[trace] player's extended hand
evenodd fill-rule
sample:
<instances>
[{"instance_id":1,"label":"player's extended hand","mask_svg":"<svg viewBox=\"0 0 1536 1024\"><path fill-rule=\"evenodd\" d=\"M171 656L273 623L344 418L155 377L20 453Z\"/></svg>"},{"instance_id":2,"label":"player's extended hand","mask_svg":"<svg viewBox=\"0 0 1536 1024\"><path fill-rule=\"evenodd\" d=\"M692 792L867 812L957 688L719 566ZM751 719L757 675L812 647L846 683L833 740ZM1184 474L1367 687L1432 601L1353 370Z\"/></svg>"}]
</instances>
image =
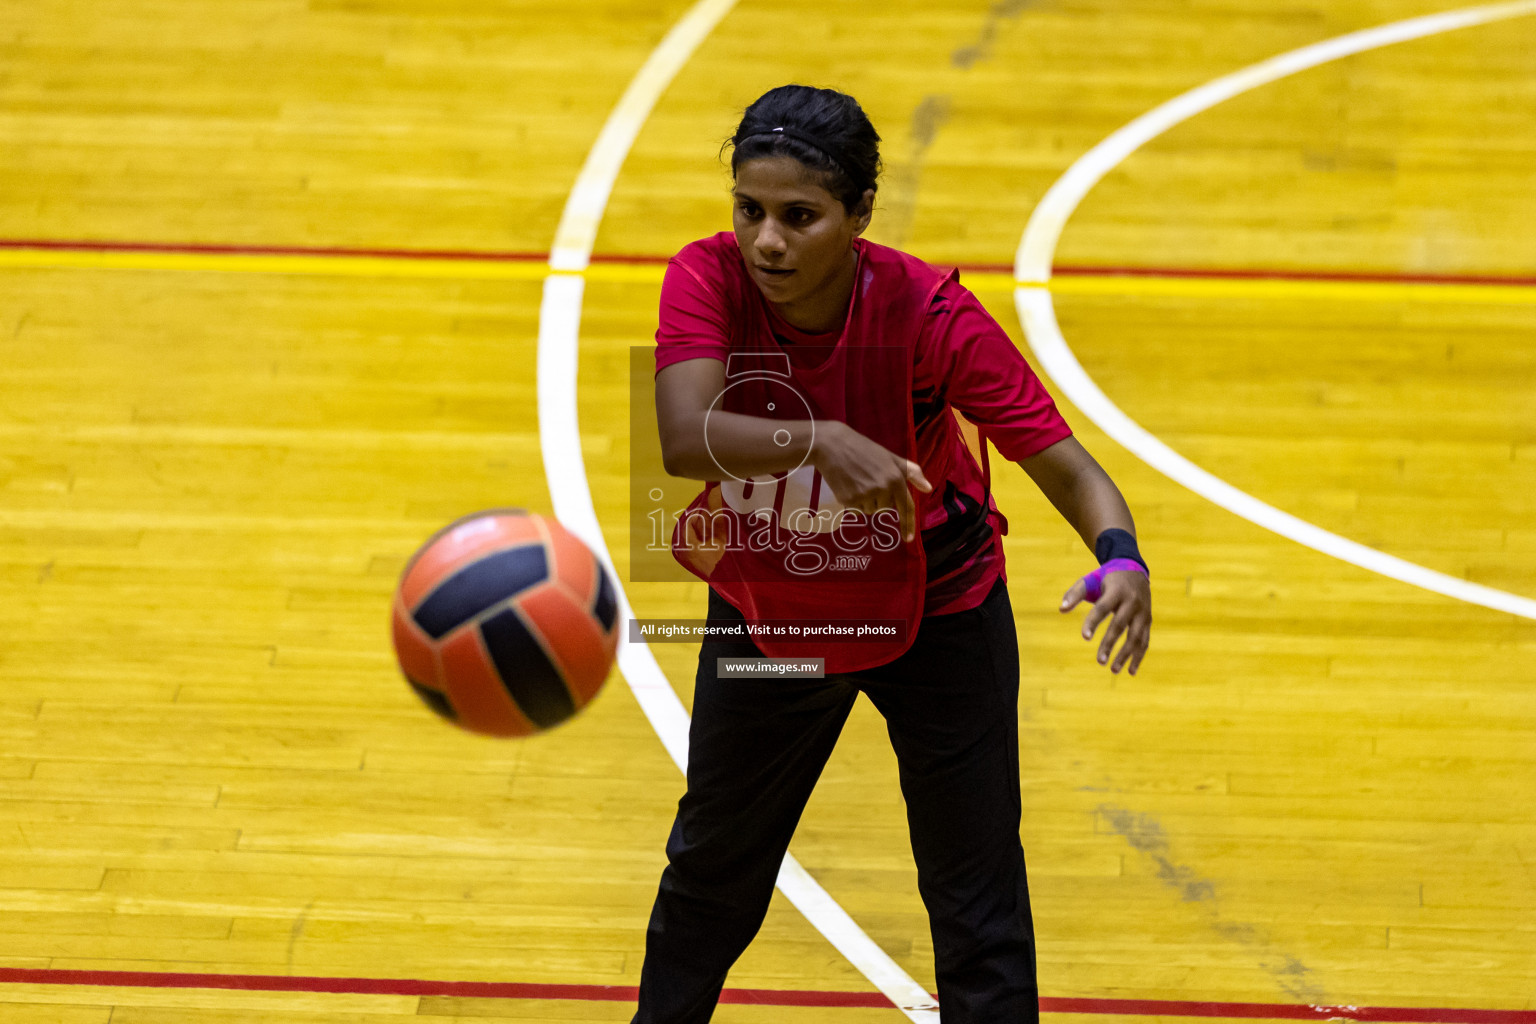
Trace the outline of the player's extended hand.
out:
<instances>
[{"instance_id":1,"label":"player's extended hand","mask_svg":"<svg viewBox=\"0 0 1536 1024\"><path fill-rule=\"evenodd\" d=\"M1151 619L1150 580L1145 573L1136 571L1113 571L1104 576L1102 585L1103 591L1084 620L1082 633L1084 640L1091 640L1100 623L1107 619L1111 621L1100 644L1097 657L1100 664L1108 664L1114 645L1123 635L1126 639L1110 668L1116 674L1129 662L1129 674L1135 675L1149 647ZM1061 612L1066 613L1087 599L1088 587L1085 579L1079 579L1065 594L1060 607Z\"/></svg>"},{"instance_id":2,"label":"player's extended hand","mask_svg":"<svg viewBox=\"0 0 1536 1024\"><path fill-rule=\"evenodd\" d=\"M882 509L894 509L898 513L902 537L906 541L913 541L916 531L916 505L909 486L924 494L933 490L918 464L902 457L840 421L818 422L811 460L841 504L870 516Z\"/></svg>"}]
</instances>

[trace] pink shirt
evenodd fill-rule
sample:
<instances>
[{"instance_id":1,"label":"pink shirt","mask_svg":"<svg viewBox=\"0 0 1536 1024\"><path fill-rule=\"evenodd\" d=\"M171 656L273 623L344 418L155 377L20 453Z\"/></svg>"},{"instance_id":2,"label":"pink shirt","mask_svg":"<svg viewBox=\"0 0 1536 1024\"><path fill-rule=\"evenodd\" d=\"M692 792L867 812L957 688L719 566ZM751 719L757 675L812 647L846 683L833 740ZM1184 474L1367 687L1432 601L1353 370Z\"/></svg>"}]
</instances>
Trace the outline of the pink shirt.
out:
<instances>
[{"instance_id":1,"label":"pink shirt","mask_svg":"<svg viewBox=\"0 0 1536 1024\"><path fill-rule=\"evenodd\" d=\"M989 494L987 473L968 447L953 413L959 412L1009 461L1023 460L1072 435L1047 391L1004 331L968 290L953 280L943 284L931 304L917 346L913 375L912 400L920 463L950 465L944 480L930 479L942 501L933 503L920 526L928 567L924 615L952 613L978 606L999 578L1005 578L1001 537L1008 527ZM727 361L733 334L722 297L726 289L717 260L693 256L694 247L735 245L729 232L687 246L670 261L661 291L656 357L657 370L697 357ZM837 334L808 334L787 323L763 300L774 334L794 364L807 346L835 345ZM950 458L932 458L945 445L951 449Z\"/></svg>"}]
</instances>

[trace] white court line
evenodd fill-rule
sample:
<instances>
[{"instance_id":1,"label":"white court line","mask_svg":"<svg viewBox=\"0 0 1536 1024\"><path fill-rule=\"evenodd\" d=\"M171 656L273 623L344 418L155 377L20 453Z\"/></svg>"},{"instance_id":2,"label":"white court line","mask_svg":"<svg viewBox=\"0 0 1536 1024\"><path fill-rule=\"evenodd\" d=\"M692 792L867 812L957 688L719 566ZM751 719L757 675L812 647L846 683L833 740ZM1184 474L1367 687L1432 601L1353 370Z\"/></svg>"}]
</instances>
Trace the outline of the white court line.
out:
<instances>
[{"instance_id":1,"label":"white court line","mask_svg":"<svg viewBox=\"0 0 1536 1024\"><path fill-rule=\"evenodd\" d=\"M629 150L656 102L702 41L735 5L736 0L699 0L669 32L633 78L588 155L564 209L549 262L551 273L544 279L537 358L537 392L541 451L555 514L560 521L593 549L614 577L620 623L634 615L609 553L594 507L581 452L577 408L577 365L584 281L579 272L586 269L611 190ZM778 888L851 963L914 1022L936 1024L940 1018L932 996L876 945L791 855L786 855L778 876ZM622 630L617 664L671 758L686 772L689 716L645 643L630 643Z\"/></svg>"},{"instance_id":2,"label":"white court line","mask_svg":"<svg viewBox=\"0 0 1536 1024\"><path fill-rule=\"evenodd\" d=\"M1210 474L1171 449L1122 412L1089 377L1064 340L1049 291L1042 287L1050 278L1052 260L1064 225L1091 187L1145 143L1183 121L1241 93L1323 63L1382 46L1536 12L1536 0L1480 6L1401 21L1345 35L1291 51L1217 79L1170 100L1114 132L1077 161L1048 191L1033 213L1020 242L1015 261L1015 302L1028 342L1044 368L1071 401L1112 438L1164 474L1220 506L1274 532L1342 560L1422 588L1490 608L1536 620L1536 600L1446 575L1333 534L1265 503Z\"/></svg>"}]
</instances>

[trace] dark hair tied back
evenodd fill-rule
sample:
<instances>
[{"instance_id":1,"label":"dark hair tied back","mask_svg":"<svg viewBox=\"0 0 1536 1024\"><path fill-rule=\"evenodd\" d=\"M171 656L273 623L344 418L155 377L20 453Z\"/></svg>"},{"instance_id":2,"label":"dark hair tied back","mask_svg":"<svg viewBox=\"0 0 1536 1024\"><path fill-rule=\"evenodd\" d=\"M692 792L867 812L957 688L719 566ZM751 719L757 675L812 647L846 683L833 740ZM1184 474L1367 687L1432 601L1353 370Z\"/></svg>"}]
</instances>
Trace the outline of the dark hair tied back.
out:
<instances>
[{"instance_id":1,"label":"dark hair tied back","mask_svg":"<svg viewBox=\"0 0 1536 1024\"><path fill-rule=\"evenodd\" d=\"M855 99L835 90L788 84L769 91L747 108L729 144L733 147L731 163L733 177L744 161L765 157L788 156L823 174L826 187L852 214L866 190L875 190L881 168L878 134Z\"/></svg>"}]
</instances>

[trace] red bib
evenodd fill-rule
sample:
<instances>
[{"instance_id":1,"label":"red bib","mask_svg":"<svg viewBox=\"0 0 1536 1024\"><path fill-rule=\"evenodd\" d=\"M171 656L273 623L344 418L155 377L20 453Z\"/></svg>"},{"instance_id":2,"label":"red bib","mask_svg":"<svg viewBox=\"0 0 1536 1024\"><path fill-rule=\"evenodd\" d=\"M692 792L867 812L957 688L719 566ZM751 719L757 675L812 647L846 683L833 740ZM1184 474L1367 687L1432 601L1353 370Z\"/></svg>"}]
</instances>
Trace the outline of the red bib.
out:
<instances>
[{"instance_id":1,"label":"red bib","mask_svg":"<svg viewBox=\"0 0 1536 1024\"><path fill-rule=\"evenodd\" d=\"M765 655L824 659L828 673L855 671L890 662L909 648L923 613L927 563L920 540L903 543L894 509L868 517L843 509L809 463L790 473L747 479L737 477L722 463L722 482L708 484L679 520L673 536L673 557L743 612L749 622L837 623L844 630L879 621L902 623L895 637L873 640L836 633L805 637L760 633L752 638ZM716 259L728 284L721 301L731 332L726 386L713 408L776 420L840 421L902 457L918 461L911 395L915 350L925 316L939 287L951 276L894 249L859 240L856 282L846 323L813 365L795 366L773 334L765 299L747 271L732 233L725 232L688 247L677 260ZM913 491L920 517L935 497ZM942 468L923 466L930 481Z\"/></svg>"}]
</instances>

